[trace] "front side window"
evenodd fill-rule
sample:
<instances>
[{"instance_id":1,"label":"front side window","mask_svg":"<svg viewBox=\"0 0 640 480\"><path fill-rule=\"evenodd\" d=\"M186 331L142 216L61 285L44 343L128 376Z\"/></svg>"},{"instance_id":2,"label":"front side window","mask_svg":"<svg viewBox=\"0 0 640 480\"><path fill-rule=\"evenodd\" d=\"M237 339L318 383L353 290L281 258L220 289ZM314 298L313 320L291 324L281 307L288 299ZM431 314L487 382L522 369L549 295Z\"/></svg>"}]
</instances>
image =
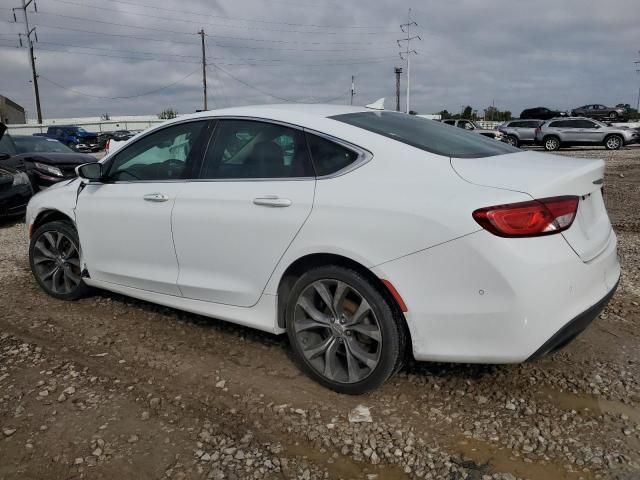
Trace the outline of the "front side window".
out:
<instances>
[{"instance_id":1,"label":"front side window","mask_svg":"<svg viewBox=\"0 0 640 480\"><path fill-rule=\"evenodd\" d=\"M214 139L207 152L200 177L204 179L251 179L314 177L303 131L285 126L252 120L222 120L217 126Z\"/></svg>"},{"instance_id":2,"label":"front side window","mask_svg":"<svg viewBox=\"0 0 640 480\"><path fill-rule=\"evenodd\" d=\"M204 129L206 121L191 122L173 125L147 135L116 154L109 168L108 177L110 181L126 181L175 180L187 177L190 155L197 140Z\"/></svg>"},{"instance_id":3,"label":"front side window","mask_svg":"<svg viewBox=\"0 0 640 480\"><path fill-rule=\"evenodd\" d=\"M505 143L480 135L471 135L456 128L451 128L435 121L398 112L384 111L380 112L363 112L335 115L331 119L352 125L428 152L448 157L467 158L478 158L520 152L522 151Z\"/></svg>"},{"instance_id":4,"label":"front side window","mask_svg":"<svg viewBox=\"0 0 640 480\"><path fill-rule=\"evenodd\" d=\"M576 128L591 129L598 128L598 127L594 122L587 120L575 120Z\"/></svg>"},{"instance_id":5,"label":"front side window","mask_svg":"<svg viewBox=\"0 0 640 480\"><path fill-rule=\"evenodd\" d=\"M455 120L445 120L444 123L448 125L455 125Z\"/></svg>"},{"instance_id":6,"label":"front side window","mask_svg":"<svg viewBox=\"0 0 640 480\"><path fill-rule=\"evenodd\" d=\"M13 155L17 154L17 150L15 145L12 139L9 134L5 133L0 139L0 154L4 154Z\"/></svg>"},{"instance_id":7,"label":"front side window","mask_svg":"<svg viewBox=\"0 0 640 480\"><path fill-rule=\"evenodd\" d=\"M467 121L459 121L457 125L460 128L467 130L472 130L475 128L473 124L471 122Z\"/></svg>"}]
</instances>

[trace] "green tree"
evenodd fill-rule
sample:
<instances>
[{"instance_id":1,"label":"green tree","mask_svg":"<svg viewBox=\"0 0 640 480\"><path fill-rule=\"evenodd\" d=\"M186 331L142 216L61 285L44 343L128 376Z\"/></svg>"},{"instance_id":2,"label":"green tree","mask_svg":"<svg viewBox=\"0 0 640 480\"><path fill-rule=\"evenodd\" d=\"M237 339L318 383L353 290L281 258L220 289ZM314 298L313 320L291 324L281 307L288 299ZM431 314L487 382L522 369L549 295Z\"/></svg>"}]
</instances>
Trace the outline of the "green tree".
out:
<instances>
[{"instance_id":1,"label":"green tree","mask_svg":"<svg viewBox=\"0 0 640 480\"><path fill-rule=\"evenodd\" d=\"M163 110L158 116L159 119L172 119L177 117L178 112L171 107Z\"/></svg>"}]
</instances>

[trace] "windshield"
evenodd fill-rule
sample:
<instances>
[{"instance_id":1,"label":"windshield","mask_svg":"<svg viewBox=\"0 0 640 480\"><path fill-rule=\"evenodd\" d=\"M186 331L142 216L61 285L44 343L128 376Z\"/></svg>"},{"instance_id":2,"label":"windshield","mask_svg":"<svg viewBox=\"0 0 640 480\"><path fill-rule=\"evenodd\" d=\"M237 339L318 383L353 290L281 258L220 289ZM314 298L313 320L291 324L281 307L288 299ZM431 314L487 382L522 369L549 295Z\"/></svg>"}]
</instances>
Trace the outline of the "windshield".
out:
<instances>
[{"instance_id":1,"label":"windshield","mask_svg":"<svg viewBox=\"0 0 640 480\"><path fill-rule=\"evenodd\" d=\"M448 157L467 158L478 158L520 152L520 150L505 143L459 128L454 128L436 121L396 112L363 112L337 115L329 118L355 126L432 153Z\"/></svg>"},{"instance_id":2,"label":"windshield","mask_svg":"<svg viewBox=\"0 0 640 480\"><path fill-rule=\"evenodd\" d=\"M14 137L15 144L19 153L51 152L56 153L73 153L74 151L57 140L41 137L17 136L19 137Z\"/></svg>"}]
</instances>

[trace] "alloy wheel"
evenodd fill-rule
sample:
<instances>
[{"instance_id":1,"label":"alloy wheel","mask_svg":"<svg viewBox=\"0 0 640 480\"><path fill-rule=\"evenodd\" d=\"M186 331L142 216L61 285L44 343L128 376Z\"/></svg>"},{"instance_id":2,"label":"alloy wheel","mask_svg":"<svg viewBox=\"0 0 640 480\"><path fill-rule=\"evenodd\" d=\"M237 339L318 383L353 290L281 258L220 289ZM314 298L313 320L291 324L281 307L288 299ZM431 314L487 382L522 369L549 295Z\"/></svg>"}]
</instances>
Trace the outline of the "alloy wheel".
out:
<instances>
[{"instance_id":1,"label":"alloy wheel","mask_svg":"<svg viewBox=\"0 0 640 480\"><path fill-rule=\"evenodd\" d=\"M510 145L516 147L517 147L517 140L512 136L507 136L506 138L506 142Z\"/></svg>"},{"instance_id":2,"label":"alloy wheel","mask_svg":"<svg viewBox=\"0 0 640 480\"><path fill-rule=\"evenodd\" d=\"M379 322L373 310L365 298L353 287L342 281L331 279L322 279L312 283L303 290L296 302L293 327L297 341L306 360L319 374L332 381L343 383L354 383L364 380L374 371L379 362L382 349L382 333Z\"/></svg>"},{"instance_id":3,"label":"alloy wheel","mask_svg":"<svg viewBox=\"0 0 640 480\"><path fill-rule=\"evenodd\" d=\"M81 282L81 274L79 253L78 248L72 239L58 231L45 231L36 241L34 245L33 262L35 272L42 283L55 294L69 294L76 290Z\"/></svg>"},{"instance_id":4,"label":"alloy wheel","mask_svg":"<svg viewBox=\"0 0 640 480\"><path fill-rule=\"evenodd\" d=\"M547 139L545 143L545 148L548 150L554 150L558 149L559 143L558 145L558 140L557 140L554 138L549 138L551 139Z\"/></svg>"},{"instance_id":5,"label":"alloy wheel","mask_svg":"<svg viewBox=\"0 0 640 480\"><path fill-rule=\"evenodd\" d=\"M621 144L620 138L614 136L607 139L606 144L607 148L612 149L616 149L620 148Z\"/></svg>"}]
</instances>

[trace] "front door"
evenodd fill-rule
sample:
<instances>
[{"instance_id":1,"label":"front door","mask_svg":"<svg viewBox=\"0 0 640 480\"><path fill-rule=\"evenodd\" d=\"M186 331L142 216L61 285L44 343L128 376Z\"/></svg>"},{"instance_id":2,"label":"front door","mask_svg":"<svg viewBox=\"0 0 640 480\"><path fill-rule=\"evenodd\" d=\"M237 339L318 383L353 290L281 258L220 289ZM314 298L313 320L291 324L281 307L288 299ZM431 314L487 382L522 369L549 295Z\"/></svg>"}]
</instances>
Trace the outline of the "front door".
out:
<instances>
[{"instance_id":1,"label":"front door","mask_svg":"<svg viewBox=\"0 0 640 480\"><path fill-rule=\"evenodd\" d=\"M89 183L79 195L76 208L76 218L84 263L92 279L170 295L181 295L177 285L178 265L172 238L171 223L171 212L180 189L188 177L195 152L194 146L205 129L205 120L171 125L141 138L117 153L105 164L106 174L103 182Z\"/></svg>"},{"instance_id":2,"label":"front door","mask_svg":"<svg viewBox=\"0 0 640 480\"><path fill-rule=\"evenodd\" d=\"M178 283L184 297L218 303L246 307L256 304L277 264L311 212L315 187L315 179L303 132L295 128L266 122L247 120L221 120L217 124L213 139L205 156L199 180L187 183L174 205L172 220L175 246L180 267Z\"/></svg>"}]
</instances>

